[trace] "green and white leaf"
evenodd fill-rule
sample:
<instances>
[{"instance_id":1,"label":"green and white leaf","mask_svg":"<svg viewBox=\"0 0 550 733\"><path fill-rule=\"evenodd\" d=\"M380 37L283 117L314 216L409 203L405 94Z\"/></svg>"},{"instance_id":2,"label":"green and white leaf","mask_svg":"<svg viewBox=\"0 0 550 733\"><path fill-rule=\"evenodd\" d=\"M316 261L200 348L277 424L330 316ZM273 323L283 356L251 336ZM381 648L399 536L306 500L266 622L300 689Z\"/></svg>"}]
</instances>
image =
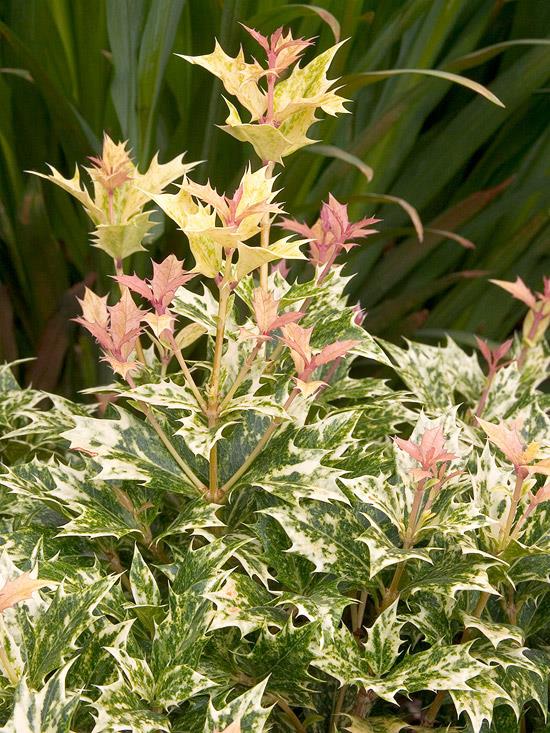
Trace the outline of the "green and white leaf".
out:
<instances>
[{"instance_id":1,"label":"green and white leaf","mask_svg":"<svg viewBox=\"0 0 550 733\"><path fill-rule=\"evenodd\" d=\"M228 702L222 707L215 707L211 701L208 708L208 714L203 733L219 733L234 723L240 726L240 730L244 733L262 733L266 728L267 721L271 711L271 707L263 707L262 700L268 680L264 680L241 695Z\"/></svg>"},{"instance_id":2,"label":"green and white leaf","mask_svg":"<svg viewBox=\"0 0 550 733\"><path fill-rule=\"evenodd\" d=\"M66 691L66 677L72 663L71 662L50 677L45 685L38 690L31 689L26 678L22 677L16 688L13 711L7 723L0 729L0 733L69 733L74 712L79 700L79 693Z\"/></svg>"},{"instance_id":3,"label":"green and white leaf","mask_svg":"<svg viewBox=\"0 0 550 733\"><path fill-rule=\"evenodd\" d=\"M117 420L75 417L75 427L62 434L70 443L71 449L82 451L92 456L101 468L97 477L106 481L131 480L143 483L153 489L161 489L196 496L196 490L150 426L127 411L117 407L120 416Z\"/></svg>"},{"instance_id":4,"label":"green and white leaf","mask_svg":"<svg viewBox=\"0 0 550 733\"><path fill-rule=\"evenodd\" d=\"M314 566L316 571L330 573L339 579L353 581L360 585L369 585L371 576L368 554L365 549L363 543L355 539L365 530L360 515L352 509L340 503L314 502L303 502L292 506L283 504L260 511L277 520L288 536L292 544L287 552L296 553L309 560Z\"/></svg>"}]
</instances>

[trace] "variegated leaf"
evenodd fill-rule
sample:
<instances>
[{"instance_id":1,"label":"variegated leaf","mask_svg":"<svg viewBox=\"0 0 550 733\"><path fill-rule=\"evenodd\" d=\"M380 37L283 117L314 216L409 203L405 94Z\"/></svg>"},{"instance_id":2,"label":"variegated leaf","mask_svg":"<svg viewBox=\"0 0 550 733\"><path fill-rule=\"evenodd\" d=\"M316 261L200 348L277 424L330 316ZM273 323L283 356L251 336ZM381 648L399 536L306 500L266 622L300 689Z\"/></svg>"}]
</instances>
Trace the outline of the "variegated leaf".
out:
<instances>
[{"instance_id":1,"label":"variegated leaf","mask_svg":"<svg viewBox=\"0 0 550 733\"><path fill-rule=\"evenodd\" d=\"M314 650L317 645L321 627L317 622L294 627L291 618L279 631L273 632L264 626L249 655L239 657L239 669L256 683L268 677L268 691L284 699L290 704L304 707L310 698L309 689L315 678L308 671L309 666L314 657Z\"/></svg>"},{"instance_id":2,"label":"variegated leaf","mask_svg":"<svg viewBox=\"0 0 550 733\"><path fill-rule=\"evenodd\" d=\"M271 708L262 706L262 700L266 686L267 679L227 703L222 708L216 707L210 702L208 710L208 714L203 733L219 733L232 724L239 724L243 733L247 731L257 733L262 733L265 729Z\"/></svg>"},{"instance_id":3,"label":"variegated leaf","mask_svg":"<svg viewBox=\"0 0 550 733\"><path fill-rule=\"evenodd\" d=\"M292 542L288 552L296 553L310 560L317 572L328 572L343 580L350 580L361 586L369 585L371 576L368 554L363 544L356 539L364 528L360 515L352 509L340 503L314 502L303 502L292 506L283 504L260 511L277 520Z\"/></svg>"},{"instance_id":4,"label":"variegated leaf","mask_svg":"<svg viewBox=\"0 0 550 733\"><path fill-rule=\"evenodd\" d=\"M150 425L134 416L129 412L118 407L119 419L113 420L90 418L75 418L75 426L62 435L69 441L71 449L82 451L93 457L100 467L98 478L106 481L123 480L132 480L144 483L151 489L161 489L196 496L196 489L190 482Z\"/></svg>"},{"instance_id":5,"label":"variegated leaf","mask_svg":"<svg viewBox=\"0 0 550 733\"><path fill-rule=\"evenodd\" d=\"M154 730L170 732L169 720L164 714L153 711L139 696L132 692L120 675L116 681L108 685L100 686L100 697L91 704L95 711L95 725L92 733L112 733L116 732L137 733L150 733Z\"/></svg>"},{"instance_id":6,"label":"variegated leaf","mask_svg":"<svg viewBox=\"0 0 550 733\"><path fill-rule=\"evenodd\" d=\"M38 691L29 687L27 680L23 677L16 688L13 712L10 718L4 726L0 729L0 733L69 733L74 712L79 700L78 692L66 692L66 678L71 662L49 678L47 682Z\"/></svg>"}]
</instances>

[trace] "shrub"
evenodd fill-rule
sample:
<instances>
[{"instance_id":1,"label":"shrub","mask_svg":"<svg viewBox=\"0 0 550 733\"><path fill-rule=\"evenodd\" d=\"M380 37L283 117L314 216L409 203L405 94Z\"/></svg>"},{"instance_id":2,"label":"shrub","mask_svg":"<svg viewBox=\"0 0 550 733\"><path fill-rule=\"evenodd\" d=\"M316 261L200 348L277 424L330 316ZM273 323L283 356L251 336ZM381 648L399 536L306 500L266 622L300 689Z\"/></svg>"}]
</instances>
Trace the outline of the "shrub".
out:
<instances>
[{"instance_id":1,"label":"shrub","mask_svg":"<svg viewBox=\"0 0 550 733\"><path fill-rule=\"evenodd\" d=\"M54 171L47 177L78 198L94 223L94 243L114 260L117 297L85 291L78 322L94 336L118 381L97 391L101 413L31 389L20 390L5 366L1 374L4 469L0 481L4 489L0 649L3 731L259 732L264 731L419 731L462 724L474 732L536 729L546 713L549 560L547 535L550 462L542 446L548 432L547 399L537 388L548 360L544 335L550 316L548 283L536 294L521 281L496 283L528 306L523 334L501 345L477 342L486 367L451 341L441 348L409 343L405 349L373 338L361 327L363 312L347 304L339 256L372 234L376 218L350 221L347 206L330 195L313 225L280 217L274 166L304 144L318 110L341 114L344 102L326 76L337 45L301 67L297 62L310 43L279 30L268 38L249 30L265 52L267 65L228 56L218 45L211 55L187 59L213 71L251 116L247 121L231 102L227 132L252 144L265 163L255 171L249 165L231 196L192 181L181 157L138 173L125 146L105 137L102 155L87 168L94 189ZM186 234L196 265L190 271L173 255L153 265L150 279L124 273L124 258L140 248L151 226L149 200L165 211ZM356 358L374 361L396 378L356 378L350 371ZM288 278L286 260L309 259L309 278ZM190 363L185 349L199 339L206 343L205 359ZM209 284L198 290L187 283L200 275ZM164 193L165 186L184 176L176 193Z\"/></svg>"}]
</instances>

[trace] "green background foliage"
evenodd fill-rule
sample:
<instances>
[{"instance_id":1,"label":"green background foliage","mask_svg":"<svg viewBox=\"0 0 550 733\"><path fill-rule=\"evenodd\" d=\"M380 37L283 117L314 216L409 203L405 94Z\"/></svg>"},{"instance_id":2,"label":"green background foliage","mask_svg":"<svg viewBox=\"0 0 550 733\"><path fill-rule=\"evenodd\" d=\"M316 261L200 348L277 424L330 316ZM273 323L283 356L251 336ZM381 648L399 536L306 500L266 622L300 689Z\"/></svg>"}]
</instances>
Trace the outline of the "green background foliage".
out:
<instances>
[{"instance_id":1,"label":"green background foliage","mask_svg":"<svg viewBox=\"0 0 550 733\"><path fill-rule=\"evenodd\" d=\"M344 76L353 115L322 121L314 133L324 143L290 157L281 178L290 215L311 220L329 191L352 202L352 213L358 217L375 212L384 219L380 234L349 255L349 272L357 272L350 291L369 311L366 327L390 339L402 334L433 341L447 331L467 343L471 331L499 340L516 324L522 306L486 283L488 274L509 279L518 273L536 288L548 263L548 222L549 98L550 48L541 41L550 26L550 4L545 0L318 0L341 24L341 38L349 38L332 65L332 76ZM236 21L268 31L288 22L299 35L317 36L320 51L333 44L333 32L308 5L264 0L3 0L0 20L0 360L36 355L21 376L40 387L69 393L102 380L91 343L68 319L76 314L75 297L86 283L104 293L111 263L89 244L87 220L67 194L24 173L28 169L44 171L46 160L68 175L88 155L98 153L103 129L115 138L128 138L142 170L157 149L162 161L187 149L187 160L206 160L195 177L231 189L253 151L215 128L227 116L218 80L172 55L209 53L216 37L233 54L241 42L250 53L258 51ZM445 70L463 74L488 86L507 105L502 109L463 87L422 75L367 76L365 72L407 68ZM186 252L186 238L165 220L149 250L154 256ZM380 199L380 194L400 197L416 209L426 229L419 243L408 213L400 206ZM465 249L439 230L451 231L476 243L476 250ZM139 272L146 267L148 255L140 254L131 263ZM366 177L364 164L375 170L371 183ZM339 150L355 156L342 161Z\"/></svg>"}]
</instances>

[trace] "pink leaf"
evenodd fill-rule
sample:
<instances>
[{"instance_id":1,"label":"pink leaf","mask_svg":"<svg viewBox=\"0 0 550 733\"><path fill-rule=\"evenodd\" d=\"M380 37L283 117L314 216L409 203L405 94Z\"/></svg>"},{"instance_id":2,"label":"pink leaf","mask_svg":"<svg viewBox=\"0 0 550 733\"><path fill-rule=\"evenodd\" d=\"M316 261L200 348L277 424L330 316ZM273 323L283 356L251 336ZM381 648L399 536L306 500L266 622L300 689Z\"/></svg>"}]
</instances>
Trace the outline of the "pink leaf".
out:
<instances>
[{"instance_id":1,"label":"pink leaf","mask_svg":"<svg viewBox=\"0 0 550 733\"><path fill-rule=\"evenodd\" d=\"M319 354L315 356L313 361L316 367L326 364L345 355L348 351L356 346L360 343L358 340L342 340L328 345L323 348Z\"/></svg>"},{"instance_id":2,"label":"pink leaf","mask_svg":"<svg viewBox=\"0 0 550 733\"><path fill-rule=\"evenodd\" d=\"M535 296L529 288L525 284L522 279L518 276L515 282L502 281L502 280L491 279L490 282L497 285L507 291L514 297L522 301L532 310L536 309L537 305Z\"/></svg>"}]
</instances>

